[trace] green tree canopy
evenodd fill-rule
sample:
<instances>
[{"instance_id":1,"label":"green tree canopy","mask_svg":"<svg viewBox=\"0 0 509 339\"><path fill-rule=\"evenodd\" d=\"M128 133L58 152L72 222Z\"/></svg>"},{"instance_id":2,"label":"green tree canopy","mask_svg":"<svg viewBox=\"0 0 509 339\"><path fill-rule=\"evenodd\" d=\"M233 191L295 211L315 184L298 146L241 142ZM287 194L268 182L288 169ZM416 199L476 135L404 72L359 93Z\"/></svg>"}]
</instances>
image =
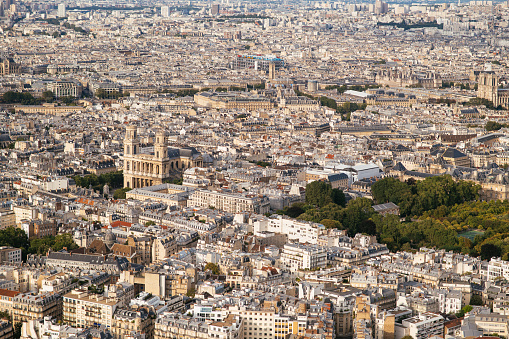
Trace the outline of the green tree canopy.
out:
<instances>
[{"instance_id":1,"label":"green tree canopy","mask_svg":"<svg viewBox=\"0 0 509 339\"><path fill-rule=\"evenodd\" d=\"M116 199L126 199L126 192L130 191L132 189L128 187L124 187L126 188L117 189L114 193L113 198Z\"/></svg>"},{"instance_id":2,"label":"green tree canopy","mask_svg":"<svg viewBox=\"0 0 509 339\"><path fill-rule=\"evenodd\" d=\"M55 236L48 236L41 238L35 238L30 241L30 246L28 250L29 253L43 255L47 253L50 248L54 251L59 251L65 248L68 250L72 250L78 248L78 245L75 243L71 234L62 234Z\"/></svg>"},{"instance_id":3,"label":"green tree canopy","mask_svg":"<svg viewBox=\"0 0 509 339\"><path fill-rule=\"evenodd\" d=\"M221 272L219 266L216 264L210 262L205 265L205 270L210 270L214 275L218 275L222 273Z\"/></svg>"},{"instance_id":4,"label":"green tree canopy","mask_svg":"<svg viewBox=\"0 0 509 339\"><path fill-rule=\"evenodd\" d=\"M22 249L27 250L29 246L28 236L22 229L13 227L9 227L3 230L0 230L0 246L9 246Z\"/></svg>"},{"instance_id":5,"label":"green tree canopy","mask_svg":"<svg viewBox=\"0 0 509 339\"><path fill-rule=\"evenodd\" d=\"M98 190L102 191L103 186L106 184L112 188L117 188L123 186L123 171L117 171L115 172L111 172L102 174L98 176L94 174L90 174L83 176L74 176L73 178L75 181L77 186L87 188L91 185L94 190Z\"/></svg>"},{"instance_id":6,"label":"green tree canopy","mask_svg":"<svg viewBox=\"0 0 509 339\"><path fill-rule=\"evenodd\" d=\"M327 219L322 219L320 223L324 225L327 229L334 228L338 229L342 229L342 225L339 221L335 220Z\"/></svg>"},{"instance_id":7,"label":"green tree canopy","mask_svg":"<svg viewBox=\"0 0 509 339\"><path fill-rule=\"evenodd\" d=\"M490 243L486 243L481 246L481 250L480 254L482 260L489 260L494 257L500 257L501 255L501 249L497 245Z\"/></svg>"},{"instance_id":8,"label":"green tree canopy","mask_svg":"<svg viewBox=\"0 0 509 339\"><path fill-rule=\"evenodd\" d=\"M339 204L344 206L345 200L344 194L341 190L337 189L332 189L330 182L320 181L314 181L306 185L306 203L313 206L322 207L331 203Z\"/></svg>"},{"instance_id":9,"label":"green tree canopy","mask_svg":"<svg viewBox=\"0 0 509 339\"><path fill-rule=\"evenodd\" d=\"M405 216L414 215L422 215L424 212L436 209L440 206L450 206L477 199L480 186L468 181L454 181L450 175L444 175L427 178L423 180L415 182L408 181L403 183L396 179L389 177L380 180L373 184L371 189L374 200L379 203L393 202L399 206L401 215Z\"/></svg>"},{"instance_id":10,"label":"green tree canopy","mask_svg":"<svg viewBox=\"0 0 509 339\"><path fill-rule=\"evenodd\" d=\"M507 127L506 126L505 124L501 124L497 122L493 121L488 121L485 126L486 131L495 131L499 130L503 127Z\"/></svg>"}]
</instances>

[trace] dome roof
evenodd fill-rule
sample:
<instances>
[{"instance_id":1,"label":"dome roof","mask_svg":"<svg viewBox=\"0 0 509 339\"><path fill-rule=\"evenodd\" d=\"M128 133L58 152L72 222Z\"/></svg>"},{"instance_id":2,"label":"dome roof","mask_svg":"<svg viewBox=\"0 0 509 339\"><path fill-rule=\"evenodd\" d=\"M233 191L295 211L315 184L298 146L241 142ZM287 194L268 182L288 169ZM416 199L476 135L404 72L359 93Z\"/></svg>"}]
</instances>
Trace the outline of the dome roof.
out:
<instances>
[{"instance_id":1,"label":"dome roof","mask_svg":"<svg viewBox=\"0 0 509 339\"><path fill-rule=\"evenodd\" d=\"M104 243L109 247L111 247L116 241L116 237L112 232L110 228L104 238Z\"/></svg>"}]
</instances>

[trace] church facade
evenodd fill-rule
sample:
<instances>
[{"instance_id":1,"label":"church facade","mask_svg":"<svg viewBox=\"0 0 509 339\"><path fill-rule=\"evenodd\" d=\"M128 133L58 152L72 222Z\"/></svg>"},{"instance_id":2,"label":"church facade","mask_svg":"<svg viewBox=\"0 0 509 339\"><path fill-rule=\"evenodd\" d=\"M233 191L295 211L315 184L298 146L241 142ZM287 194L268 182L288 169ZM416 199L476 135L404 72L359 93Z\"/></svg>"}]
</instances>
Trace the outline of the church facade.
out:
<instances>
[{"instance_id":1,"label":"church facade","mask_svg":"<svg viewBox=\"0 0 509 339\"><path fill-rule=\"evenodd\" d=\"M187 168L203 166L203 156L195 149L191 147L181 148L174 148L168 147L168 140L167 133L162 131L158 131L155 136L153 150L141 152L140 142L138 136L136 126L128 126L126 130L124 141L124 187L134 188L138 188L162 184L164 182L173 178Z\"/></svg>"},{"instance_id":2,"label":"church facade","mask_svg":"<svg viewBox=\"0 0 509 339\"><path fill-rule=\"evenodd\" d=\"M492 101L495 107L501 106L505 108L509 108L509 90L505 89L498 89L499 79L495 72L491 71L485 71L478 74L478 97Z\"/></svg>"}]
</instances>

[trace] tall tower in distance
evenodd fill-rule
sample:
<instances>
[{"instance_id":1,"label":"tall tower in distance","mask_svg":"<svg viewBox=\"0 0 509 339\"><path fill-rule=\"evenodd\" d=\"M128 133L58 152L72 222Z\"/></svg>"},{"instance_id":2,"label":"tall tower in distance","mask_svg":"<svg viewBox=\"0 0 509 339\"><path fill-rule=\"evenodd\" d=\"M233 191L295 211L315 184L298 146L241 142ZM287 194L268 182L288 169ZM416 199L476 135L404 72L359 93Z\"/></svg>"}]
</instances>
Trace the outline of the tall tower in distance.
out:
<instances>
[{"instance_id":1,"label":"tall tower in distance","mask_svg":"<svg viewBox=\"0 0 509 339\"><path fill-rule=\"evenodd\" d=\"M271 63L273 62L269 63L269 78L270 80L274 80L275 78L275 63Z\"/></svg>"},{"instance_id":2,"label":"tall tower in distance","mask_svg":"<svg viewBox=\"0 0 509 339\"><path fill-rule=\"evenodd\" d=\"M124 187L134 188L132 178L134 173L137 169L137 162L132 161L134 157L139 151L139 141L137 133L137 126L129 126L126 128L126 132L124 140Z\"/></svg>"},{"instance_id":3,"label":"tall tower in distance","mask_svg":"<svg viewBox=\"0 0 509 339\"><path fill-rule=\"evenodd\" d=\"M161 9L161 16L166 18L170 16L170 10L169 6L162 6Z\"/></svg>"},{"instance_id":4,"label":"tall tower in distance","mask_svg":"<svg viewBox=\"0 0 509 339\"><path fill-rule=\"evenodd\" d=\"M168 148L168 140L167 133L164 131L158 131L156 134L155 138L154 147L154 154L156 159L162 159L167 158Z\"/></svg>"},{"instance_id":5,"label":"tall tower in distance","mask_svg":"<svg viewBox=\"0 0 509 339\"><path fill-rule=\"evenodd\" d=\"M220 5L218 4L213 4L211 7L211 15L215 16L219 15L220 7Z\"/></svg>"},{"instance_id":6,"label":"tall tower in distance","mask_svg":"<svg viewBox=\"0 0 509 339\"><path fill-rule=\"evenodd\" d=\"M58 11L57 16L62 18L66 17L66 5L64 3L60 3L59 5L58 3Z\"/></svg>"}]
</instances>

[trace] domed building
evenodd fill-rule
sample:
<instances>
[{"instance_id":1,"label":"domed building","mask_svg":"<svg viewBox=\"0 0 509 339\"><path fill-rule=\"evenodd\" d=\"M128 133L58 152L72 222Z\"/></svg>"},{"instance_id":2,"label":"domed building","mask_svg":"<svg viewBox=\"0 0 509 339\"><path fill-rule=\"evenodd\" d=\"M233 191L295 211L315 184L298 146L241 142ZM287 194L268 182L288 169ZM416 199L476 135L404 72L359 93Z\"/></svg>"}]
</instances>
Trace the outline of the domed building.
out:
<instances>
[{"instance_id":1,"label":"domed building","mask_svg":"<svg viewBox=\"0 0 509 339\"><path fill-rule=\"evenodd\" d=\"M110 250L116 242L116 237L113 233L111 229L112 228L109 228L104 238L104 243L108 248Z\"/></svg>"}]
</instances>

